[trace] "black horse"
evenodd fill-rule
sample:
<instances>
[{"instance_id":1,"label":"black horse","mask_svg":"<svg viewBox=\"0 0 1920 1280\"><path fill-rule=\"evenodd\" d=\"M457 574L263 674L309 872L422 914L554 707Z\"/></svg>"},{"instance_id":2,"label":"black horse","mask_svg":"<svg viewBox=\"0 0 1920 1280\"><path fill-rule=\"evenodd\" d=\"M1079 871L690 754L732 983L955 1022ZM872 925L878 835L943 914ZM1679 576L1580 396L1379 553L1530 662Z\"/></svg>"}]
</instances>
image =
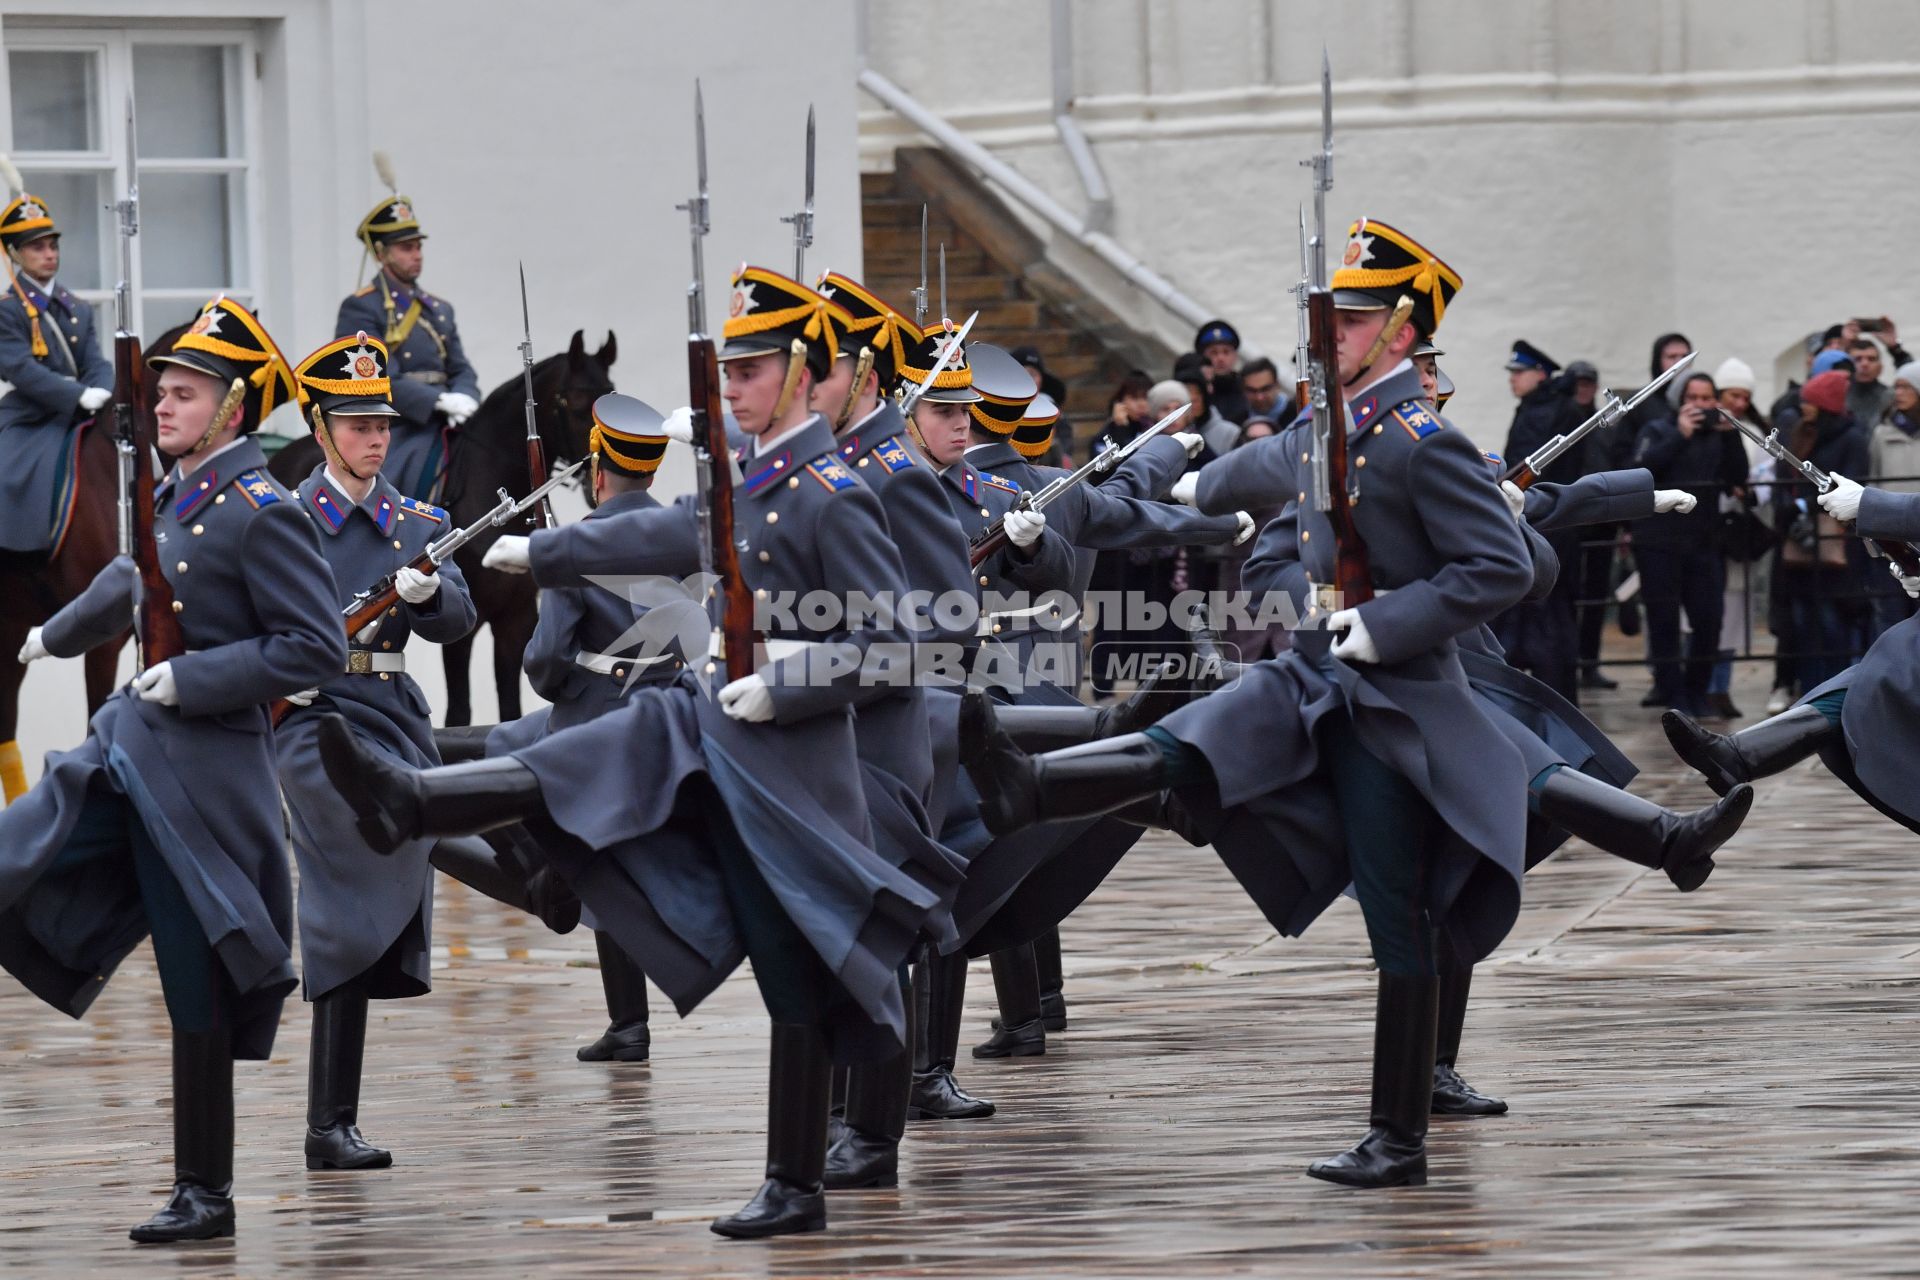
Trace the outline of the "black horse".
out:
<instances>
[{"instance_id":1,"label":"black horse","mask_svg":"<svg viewBox=\"0 0 1920 1280\"><path fill-rule=\"evenodd\" d=\"M500 488L519 498L534 486L526 461L523 382L518 375L490 392L474 415L452 435L440 499L455 528L470 524L496 505ZM537 591L529 576L504 574L481 568L483 554L500 532L524 532L525 527L487 531L462 548L454 559L468 582L481 624L493 627L493 666L501 722L521 716L521 663L537 619ZM576 331L566 352L538 361L534 367L535 417L550 465L560 465L586 455L593 401L614 388L608 372L618 353L613 333L595 353L586 353L582 331ZM443 648L447 693L446 726L471 724L470 664L473 635ZM269 469L284 485L295 486L322 460L319 443L310 436L286 446L273 459Z\"/></svg>"}]
</instances>

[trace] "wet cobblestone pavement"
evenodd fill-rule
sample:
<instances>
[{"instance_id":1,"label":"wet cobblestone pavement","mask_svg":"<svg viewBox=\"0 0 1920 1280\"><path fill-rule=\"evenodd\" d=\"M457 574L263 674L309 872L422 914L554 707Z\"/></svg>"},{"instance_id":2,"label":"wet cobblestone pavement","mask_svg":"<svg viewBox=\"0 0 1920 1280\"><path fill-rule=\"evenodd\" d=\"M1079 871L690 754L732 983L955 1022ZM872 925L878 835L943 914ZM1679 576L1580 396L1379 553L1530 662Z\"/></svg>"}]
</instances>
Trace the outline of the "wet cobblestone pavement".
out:
<instances>
[{"instance_id":1,"label":"wet cobblestone pavement","mask_svg":"<svg viewBox=\"0 0 1920 1280\"><path fill-rule=\"evenodd\" d=\"M171 1176L164 1021L149 952L138 951L83 1023L68 1022L0 980L0 1270L9 1275L293 1275L333 1271L474 1276L882 1275L1857 1276L1920 1273L1919 967L1912 835L1874 814L1817 766L1804 766L1763 786L1753 817L1696 895L1577 845L1531 876L1520 925L1478 976L1461 1067L1472 1082L1513 1102L1506 1118L1435 1121L1428 1188L1365 1194L1306 1179L1306 1162L1344 1147L1364 1130L1372 989L1358 912L1344 901L1303 940L1276 939L1210 853L1150 839L1065 929L1071 1024L1041 1059L962 1063L961 1081L1001 1105L992 1120L911 1126L899 1191L836 1194L828 1233L765 1243L720 1241L706 1222L745 1200L761 1176L766 1024L744 973L684 1023L656 1008L652 1065L586 1065L572 1055L605 1024L589 934L560 937L442 880L434 994L374 1007L361 1127L398 1161L383 1173L307 1173L302 1164L308 1009L292 1002L272 1062L239 1065L238 1240L142 1252L123 1233L159 1205ZM1703 804L1709 793L1672 762L1631 682L1596 714L1649 771L1634 789L1674 804ZM977 965L965 1044L985 1037L992 983Z\"/></svg>"}]
</instances>

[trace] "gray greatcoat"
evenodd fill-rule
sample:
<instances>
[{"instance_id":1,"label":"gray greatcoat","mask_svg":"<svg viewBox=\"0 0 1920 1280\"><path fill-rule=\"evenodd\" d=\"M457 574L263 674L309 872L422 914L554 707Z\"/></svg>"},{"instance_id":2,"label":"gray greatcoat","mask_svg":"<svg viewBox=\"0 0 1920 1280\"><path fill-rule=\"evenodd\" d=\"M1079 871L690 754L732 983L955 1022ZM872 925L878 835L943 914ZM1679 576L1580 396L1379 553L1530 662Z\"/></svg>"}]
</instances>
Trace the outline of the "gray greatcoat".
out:
<instances>
[{"instance_id":1,"label":"gray greatcoat","mask_svg":"<svg viewBox=\"0 0 1920 1280\"><path fill-rule=\"evenodd\" d=\"M451 303L422 290L401 285L382 269L373 281L342 301L336 320L335 337L350 337L360 330L384 341L389 347L392 401L401 416L393 427L390 450L383 472L403 493L423 498L444 466L446 419L434 407L443 392L458 392L483 400L476 372L465 354Z\"/></svg>"},{"instance_id":2,"label":"gray greatcoat","mask_svg":"<svg viewBox=\"0 0 1920 1280\"><path fill-rule=\"evenodd\" d=\"M5 965L42 1000L76 1017L83 1014L119 962L149 932L140 896L124 858L62 863L61 854L91 796L105 791L126 796L182 889L241 1000L234 1012L235 1057L264 1058L270 1052L282 998L296 984L291 957L292 895L273 738L267 703L324 682L342 669L346 652L330 575L311 523L292 496L269 478L257 443L246 437L181 478L170 477L155 490L156 534L163 569L173 588L189 652L171 660L180 698L177 709L139 700L123 689L95 713L87 739L73 751L49 753L42 781L0 815L0 921ZM55 656L74 657L113 638L128 625L136 576L130 560L116 559L44 628L43 641Z\"/></svg>"},{"instance_id":3,"label":"gray greatcoat","mask_svg":"<svg viewBox=\"0 0 1920 1280\"><path fill-rule=\"evenodd\" d=\"M84 412L78 407L81 394L90 387L112 388L113 368L102 352L92 307L57 282L49 295L20 273L19 285L35 306L47 355L33 355L31 322L19 296L9 290L0 295L0 378L12 385L0 402L0 550L37 551L51 547L58 516L56 505L71 475L71 460Z\"/></svg>"},{"instance_id":4,"label":"gray greatcoat","mask_svg":"<svg viewBox=\"0 0 1920 1280\"><path fill-rule=\"evenodd\" d=\"M716 834L688 823L682 788L710 785L724 803L724 816L783 908L865 1017L899 1041L904 1023L896 970L919 937L944 937L952 927L931 867L902 864L875 851L868 814L870 784L856 745L853 711L890 698L911 705L911 692L875 683L862 666L904 657L907 631L888 618L813 618L796 603L812 591L843 601L855 594L904 596L907 580L878 498L838 461L830 429L818 417L766 453L743 459L734 512L743 573L759 602L770 655L760 672L771 687L776 717L771 725L734 722L710 699L683 685L642 690L620 709L521 749L514 756L536 774L553 821L587 850L562 851L555 861L588 908L684 1013L698 1003L740 960L745 945L720 888L721 869L707 846ZM682 577L698 552L696 510L684 502L535 533L531 547L534 576L543 587L581 585L598 575ZM610 785L607 761L645 762ZM834 1029L858 1041L863 1028L839 1021Z\"/></svg>"},{"instance_id":5,"label":"gray greatcoat","mask_svg":"<svg viewBox=\"0 0 1920 1280\"><path fill-rule=\"evenodd\" d=\"M1534 582L1527 545L1477 449L1423 400L1416 372L1407 363L1355 398L1349 409L1349 453L1353 508L1378 595L1358 608L1383 658L1379 663L1353 663L1294 650L1250 667L1238 683L1168 715L1161 725L1206 756L1217 782L1218 797L1197 797L1202 826L1214 830L1213 844L1276 927L1289 934L1301 932L1350 881L1336 807L1322 775L1314 729L1323 715L1345 711L1365 749L1414 784L1448 829L1427 878L1429 912L1465 960L1482 958L1504 937L1516 916L1525 857L1526 760L1473 694L1455 641L1524 597ZM1330 522L1305 500L1307 463L1274 467L1270 485L1249 506L1284 505L1247 562L1243 579L1252 591L1285 590L1306 616L1313 583L1333 580L1334 548ZM1235 452L1291 461L1311 452L1309 428L1297 424L1273 439Z\"/></svg>"},{"instance_id":6,"label":"gray greatcoat","mask_svg":"<svg viewBox=\"0 0 1920 1280\"><path fill-rule=\"evenodd\" d=\"M433 876L428 859L433 840L410 840L387 857L373 851L360 836L350 807L343 801L322 768L317 737L323 716L338 713L363 742L417 769L439 765L427 700L413 679L403 672L334 673L310 707L293 707L277 730L281 784L289 809L295 856L300 872L298 900L303 987L308 999L317 999L352 979L364 977L367 995L377 999L416 996L431 990L430 958ZM445 511L406 497L381 477L357 507L326 479L324 464L300 484L298 499L317 527L336 588L335 617L354 596L420 555L429 543L449 532ZM451 560L440 567L441 590L422 606L396 602L371 636L350 638L348 651L401 655L413 633L440 644L457 640L471 631L477 614L461 573Z\"/></svg>"}]
</instances>

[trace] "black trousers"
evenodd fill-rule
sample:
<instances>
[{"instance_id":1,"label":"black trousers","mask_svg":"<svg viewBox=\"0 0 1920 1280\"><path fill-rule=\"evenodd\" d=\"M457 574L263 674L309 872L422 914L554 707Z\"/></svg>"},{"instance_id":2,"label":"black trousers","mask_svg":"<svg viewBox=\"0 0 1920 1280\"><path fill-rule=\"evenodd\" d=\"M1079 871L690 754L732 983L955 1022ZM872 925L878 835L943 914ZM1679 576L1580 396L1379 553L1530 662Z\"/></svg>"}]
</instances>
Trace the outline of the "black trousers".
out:
<instances>
[{"instance_id":1,"label":"black trousers","mask_svg":"<svg viewBox=\"0 0 1920 1280\"><path fill-rule=\"evenodd\" d=\"M1722 620L1725 579L1724 559L1717 547L1677 545L1635 546L1635 555L1640 573L1647 628L1649 660L1654 669L1655 688L1671 706L1692 712L1702 711L1717 655ZM1683 608L1691 631L1683 659L1680 619Z\"/></svg>"},{"instance_id":2,"label":"black trousers","mask_svg":"<svg viewBox=\"0 0 1920 1280\"><path fill-rule=\"evenodd\" d=\"M1598 661L1608 603L1612 588L1612 568L1615 557L1616 526L1603 525L1584 530L1578 558L1576 620L1580 661L1589 665Z\"/></svg>"}]
</instances>

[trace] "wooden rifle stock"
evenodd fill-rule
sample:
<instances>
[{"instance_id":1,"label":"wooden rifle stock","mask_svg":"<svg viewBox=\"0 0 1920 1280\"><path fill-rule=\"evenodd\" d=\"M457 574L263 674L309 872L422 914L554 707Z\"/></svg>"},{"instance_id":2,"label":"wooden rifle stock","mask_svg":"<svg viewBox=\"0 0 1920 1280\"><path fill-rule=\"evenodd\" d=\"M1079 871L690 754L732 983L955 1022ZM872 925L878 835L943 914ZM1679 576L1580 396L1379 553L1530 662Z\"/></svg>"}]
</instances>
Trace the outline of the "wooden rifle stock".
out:
<instances>
[{"instance_id":1,"label":"wooden rifle stock","mask_svg":"<svg viewBox=\"0 0 1920 1280\"><path fill-rule=\"evenodd\" d=\"M547 479L549 471L543 441L538 434L529 434L526 439L526 447L531 486L537 487ZM550 499L543 497L528 520L534 529L551 529L557 524Z\"/></svg>"},{"instance_id":2,"label":"wooden rifle stock","mask_svg":"<svg viewBox=\"0 0 1920 1280\"><path fill-rule=\"evenodd\" d=\"M1327 465L1331 503L1328 514L1335 542L1335 584L1343 608L1352 609L1372 599L1374 593L1365 545L1359 533L1349 503L1347 421L1340 382L1333 294L1321 289L1308 297L1312 359L1325 372L1327 408L1330 420Z\"/></svg>"},{"instance_id":3,"label":"wooden rifle stock","mask_svg":"<svg viewBox=\"0 0 1920 1280\"><path fill-rule=\"evenodd\" d=\"M341 614L348 642L361 631L381 618L399 600L396 571L383 578ZM436 573L439 567L429 552L425 551L408 562L407 567L426 575ZM292 708L292 704L281 698L269 705L272 722L277 728Z\"/></svg>"},{"instance_id":4,"label":"wooden rifle stock","mask_svg":"<svg viewBox=\"0 0 1920 1280\"><path fill-rule=\"evenodd\" d=\"M114 352L115 376L114 401L118 432L131 445L132 469L129 528L132 557L138 574L138 594L135 618L141 665L148 668L186 653L183 632L174 609L174 592L162 569L154 530L154 489L151 470L154 447L141 371L143 354L138 336L120 331L115 337Z\"/></svg>"},{"instance_id":5,"label":"wooden rifle stock","mask_svg":"<svg viewBox=\"0 0 1920 1280\"><path fill-rule=\"evenodd\" d=\"M1009 541L1004 525L1004 516L987 527L969 547L970 567L977 568L997 552L1009 545Z\"/></svg>"},{"instance_id":6,"label":"wooden rifle stock","mask_svg":"<svg viewBox=\"0 0 1920 1280\"><path fill-rule=\"evenodd\" d=\"M716 348L710 338L697 333L688 339L689 381L696 439L704 439L709 469L709 523L713 572L717 577L722 606L721 628L727 681L739 680L754 673L757 643L752 594L744 580L734 535L735 515L731 460L722 412Z\"/></svg>"},{"instance_id":7,"label":"wooden rifle stock","mask_svg":"<svg viewBox=\"0 0 1920 1280\"><path fill-rule=\"evenodd\" d=\"M1523 461L1509 468L1500 478L1503 483L1511 483L1523 491L1527 489L1539 479L1529 464Z\"/></svg>"}]
</instances>

